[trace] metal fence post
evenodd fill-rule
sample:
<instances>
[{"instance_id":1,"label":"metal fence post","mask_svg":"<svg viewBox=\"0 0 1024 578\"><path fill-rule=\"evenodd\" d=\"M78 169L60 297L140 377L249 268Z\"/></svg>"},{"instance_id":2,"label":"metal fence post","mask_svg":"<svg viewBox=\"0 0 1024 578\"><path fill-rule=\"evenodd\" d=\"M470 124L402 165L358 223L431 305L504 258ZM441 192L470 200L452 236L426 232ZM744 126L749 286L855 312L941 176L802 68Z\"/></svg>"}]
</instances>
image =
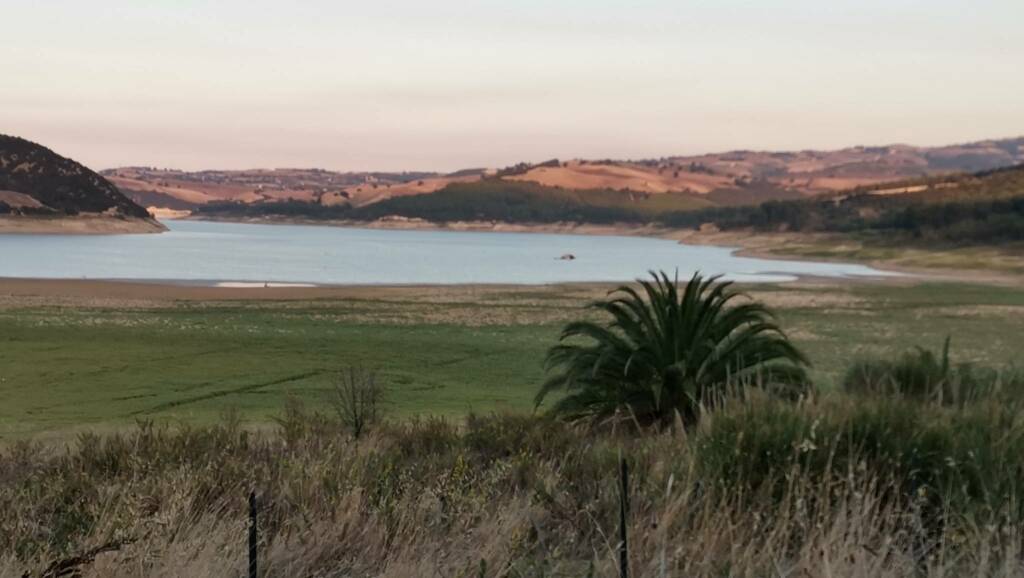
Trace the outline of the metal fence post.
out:
<instances>
[{"instance_id":1,"label":"metal fence post","mask_svg":"<svg viewBox=\"0 0 1024 578\"><path fill-rule=\"evenodd\" d=\"M628 578L629 574L628 537L627 523L629 507L629 492L628 465L625 457L620 457L620 547L619 551L620 573L620 578Z\"/></svg>"},{"instance_id":2,"label":"metal fence post","mask_svg":"<svg viewBox=\"0 0 1024 578\"><path fill-rule=\"evenodd\" d=\"M249 578L257 578L258 572L258 555L257 500L255 491L251 491L249 495L249 513L250 523L248 537L248 574Z\"/></svg>"}]
</instances>

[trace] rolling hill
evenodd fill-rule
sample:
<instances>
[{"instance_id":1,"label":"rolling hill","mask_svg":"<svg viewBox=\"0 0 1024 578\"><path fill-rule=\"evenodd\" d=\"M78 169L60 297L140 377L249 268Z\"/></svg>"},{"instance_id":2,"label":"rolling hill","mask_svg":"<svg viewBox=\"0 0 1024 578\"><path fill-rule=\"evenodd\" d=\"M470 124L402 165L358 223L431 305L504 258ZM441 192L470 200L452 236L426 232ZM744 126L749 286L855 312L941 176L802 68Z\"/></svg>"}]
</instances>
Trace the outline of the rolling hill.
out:
<instances>
[{"instance_id":1,"label":"rolling hill","mask_svg":"<svg viewBox=\"0 0 1024 578\"><path fill-rule=\"evenodd\" d=\"M107 180L91 170L40 145L18 137L0 135L0 232L25 231L42 232L46 230L88 232L147 232L164 230L162 226L152 219L147 210L129 199Z\"/></svg>"},{"instance_id":2,"label":"rolling hill","mask_svg":"<svg viewBox=\"0 0 1024 578\"><path fill-rule=\"evenodd\" d=\"M889 184L879 187L859 187L846 192L796 201L774 201L747 207L724 207L664 215L660 221L670 227L684 228L713 227L719 230L747 230L757 232L787 232L865 234L886 240L920 241L949 245L999 245L1024 241L1024 164L1010 167L944 177L932 177Z\"/></svg>"},{"instance_id":3,"label":"rolling hill","mask_svg":"<svg viewBox=\"0 0 1024 578\"><path fill-rule=\"evenodd\" d=\"M767 152L744 151L632 161L600 160L553 160L536 164L523 163L500 169L470 169L449 174L429 173L405 173L335 172L318 169L294 169L188 172L138 167L112 169L102 173L135 201L155 209L196 210L206 205L226 202L252 204L304 203L326 207L344 206L357 209L381 203L404 205L400 197L468 195L475 190L493 197L496 182L515 192L526 185L533 194L549 194L555 202L570 190L606 206L610 191L629 194L614 201L645 213L659 195L671 195L674 199L666 204L676 208L684 197L692 207L752 205L773 200L792 200L884 183L1005 167L1024 162L1024 137L931 148L902 145L871 147L860 146L831 151Z\"/></svg>"}]
</instances>

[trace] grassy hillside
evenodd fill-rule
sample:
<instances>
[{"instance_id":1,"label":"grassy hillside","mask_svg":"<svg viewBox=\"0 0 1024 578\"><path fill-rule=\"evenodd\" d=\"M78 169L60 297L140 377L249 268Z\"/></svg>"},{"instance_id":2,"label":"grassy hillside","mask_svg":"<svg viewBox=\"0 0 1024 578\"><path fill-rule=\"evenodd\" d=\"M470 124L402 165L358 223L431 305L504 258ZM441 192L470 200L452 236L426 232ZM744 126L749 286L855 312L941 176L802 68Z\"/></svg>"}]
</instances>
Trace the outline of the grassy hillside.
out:
<instances>
[{"instance_id":1,"label":"grassy hillside","mask_svg":"<svg viewBox=\"0 0 1024 578\"><path fill-rule=\"evenodd\" d=\"M286 202L251 204L219 203L203 206L197 213L209 217L291 217L369 221L394 216L438 222L465 221L490 221L514 223L550 223L554 222L655 224L671 228L696 228L710 223L725 231L737 230L871 234L882 240L904 238L955 245L986 245L1024 240L1024 166L972 174L904 181L809 199L771 201L755 206L717 206L715 197L680 193L648 194L609 190L575 191L529 183L491 179L470 183L454 183L433 194L399 197L360 207L345 205L324 206L301 202ZM743 197L745 189L736 189L734 194Z\"/></svg>"},{"instance_id":2,"label":"grassy hillside","mask_svg":"<svg viewBox=\"0 0 1024 578\"><path fill-rule=\"evenodd\" d=\"M906 200L924 202L974 201L1008 199L1024 196L1024 165L1015 166L964 174L893 182L874 187L854 189L853 194L868 193L876 193L880 191L905 189L911 191L898 196Z\"/></svg>"},{"instance_id":3,"label":"grassy hillside","mask_svg":"<svg viewBox=\"0 0 1024 578\"><path fill-rule=\"evenodd\" d=\"M148 218L148 212L125 196L113 185L103 177L74 161L61 156L42 146L17 137L0 135L0 190L29 196L38 203L18 203L0 198L0 213L39 215L75 215L81 213L103 213L109 211L125 217Z\"/></svg>"},{"instance_id":4,"label":"grassy hillside","mask_svg":"<svg viewBox=\"0 0 1024 578\"><path fill-rule=\"evenodd\" d=\"M848 193L799 201L768 202L756 207L718 208L666 216L661 220L669 226L695 227L705 223L713 223L723 230L751 229L757 231L815 232L872 234L884 238L905 238L956 245L991 244L1024 240L1024 167L1020 166L951 178L904 181L870 189L854 189Z\"/></svg>"},{"instance_id":5,"label":"grassy hillside","mask_svg":"<svg viewBox=\"0 0 1024 578\"><path fill-rule=\"evenodd\" d=\"M283 216L316 219L346 219L370 221L390 216L422 219L435 222L466 221L496 221L514 223L584 222L591 223L646 222L662 214L711 206L712 202L702 196L682 193L648 194L610 190L571 190L545 186L534 183L487 179L470 183L452 183L436 193L397 197L360 207L345 205L324 206L306 202L282 202L251 204L237 203L213 203L199 207L195 214L206 216Z\"/></svg>"},{"instance_id":6,"label":"grassy hillside","mask_svg":"<svg viewBox=\"0 0 1024 578\"><path fill-rule=\"evenodd\" d=\"M665 212L695 209L712 205L709 201L699 196L681 193L649 194L610 190L570 190L543 186L535 183L489 179L478 182L453 184L433 194L394 198L367 206L354 213L359 218L377 218L388 215L422 218L434 222L477 220L489 220L509 222L545 222L572 221L602 223L621 221L642 221Z\"/></svg>"},{"instance_id":7,"label":"grassy hillside","mask_svg":"<svg viewBox=\"0 0 1024 578\"><path fill-rule=\"evenodd\" d=\"M295 201L324 205L349 204L359 207L398 197L433 194L455 183L476 185L480 181L501 181L513 189L516 183L529 183L541 188L532 189L557 196L559 190L581 191L627 191L640 196L667 194L689 195L712 207L754 204L772 200L791 200L894 181L1011 166L1024 162L1024 137L937 147L918 147L902 145L782 152L740 150L696 156L633 160L553 160L537 163L522 162L500 169L469 169L448 174L416 173L340 173L316 169L293 169L187 172L134 166L108 170L104 174L139 201L158 207L192 210L211 202L271 204ZM481 191L492 187L494 182L480 184Z\"/></svg>"}]
</instances>

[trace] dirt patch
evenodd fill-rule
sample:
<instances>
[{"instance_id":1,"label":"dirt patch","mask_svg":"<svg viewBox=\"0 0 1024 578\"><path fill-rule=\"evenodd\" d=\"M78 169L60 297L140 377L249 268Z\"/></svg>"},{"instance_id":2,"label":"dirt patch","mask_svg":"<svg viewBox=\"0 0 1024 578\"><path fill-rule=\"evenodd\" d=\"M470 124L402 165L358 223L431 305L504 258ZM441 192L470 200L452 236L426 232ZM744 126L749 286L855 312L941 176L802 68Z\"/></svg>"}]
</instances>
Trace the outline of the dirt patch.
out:
<instances>
[{"instance_id":1,"label":"dirt patch","mask_svg":"<svg viewBox=\"0 0 1024 578\"><path fill-rule=\"evenodd\" d=\"M46 206L33 197L26 194L10 191L0 190L0 202L4 203L13 208L41 208Z\"/></svg>"},{"instance_id":2,"label":"dirt patch","mask_svg":"<svg viewBox=\"0 0 1024 578\"><path fill-rule=\"evenodd\" d=\"M148 219L124 218L87 215L80 215L71 217L0 217L0 234L71 234L80 235L103 234L129 234L158 233L166 231L165 227L155 220Z\"/></svg>"},{"instance_id":3,"label":"dirt patch","mask_svg":"<svg viewBox=\"0 0 1024 578\"><path fill-rule=\"evenodd\" d=\"M965 305L967 306L947 307L941 307L933 308L929 310L933 314L950 317L961 317L968 318L1005 317L1024 318L1024 307L1014 306L988 305Z\"/></svg>"},{"instance_id":4,"label":"dirt patch","mask_svg":"<svg viewBox=\"0 0 1024 578\"><path fill-rule=\"evenodd\" d=\"M754 291L747 292L751 297L773 308L780 309L809 308L815 309L834 308L846 308L865 307L869 303L866 299L848 293L835 291L831 292L801 290L789 291Z\"/></svg>"}]
</instances>

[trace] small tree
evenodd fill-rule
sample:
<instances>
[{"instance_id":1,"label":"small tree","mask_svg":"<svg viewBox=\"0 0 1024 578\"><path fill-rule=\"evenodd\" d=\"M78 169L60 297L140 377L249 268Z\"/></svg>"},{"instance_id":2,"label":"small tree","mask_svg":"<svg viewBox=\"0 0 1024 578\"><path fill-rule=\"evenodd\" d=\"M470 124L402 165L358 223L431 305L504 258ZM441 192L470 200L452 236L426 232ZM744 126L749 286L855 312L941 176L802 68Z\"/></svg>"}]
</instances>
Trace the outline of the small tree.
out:
<instances>
[{"instance_id":1,"label":"small tree","mask_svg":"<svg viewBox=\"0 0 1024 578\"><path fill-rule=\"evenodd\" d=\"M342 425L350 430L354 438L358 438L381 419L383 413L384 389L378 382L376 373L361 367L352 366L339 371L334 386L332 404Z\"/></svg>"},{"instance_id":2,"label":"small tree","mask_svg":"<svg viewBox=\"0 0 1024 578\"><path fill-rule=\"evenodd\" d=\"M772 391L795 396L808 389L805 368L809 362L775 323L772 312L757 301L735 302L744 295L734 290L731 282L720 282L718 277L705 278L697 273L684 285L663 272L652 274L652 281L638 280L640 291L628 286L619 287L607 298L590 306L606 315L606 322L582 320L569 323L563 330L560 343L549 350L546 368L554 373L535 398L538 407L551 392L565 392L552 408L554 412L570 418L613 416L621 411L644 423L668 423L677 414L690 423L698 418L702 407L713 406L728 389L760 385Z\"/></svg>"}]
</instances>

